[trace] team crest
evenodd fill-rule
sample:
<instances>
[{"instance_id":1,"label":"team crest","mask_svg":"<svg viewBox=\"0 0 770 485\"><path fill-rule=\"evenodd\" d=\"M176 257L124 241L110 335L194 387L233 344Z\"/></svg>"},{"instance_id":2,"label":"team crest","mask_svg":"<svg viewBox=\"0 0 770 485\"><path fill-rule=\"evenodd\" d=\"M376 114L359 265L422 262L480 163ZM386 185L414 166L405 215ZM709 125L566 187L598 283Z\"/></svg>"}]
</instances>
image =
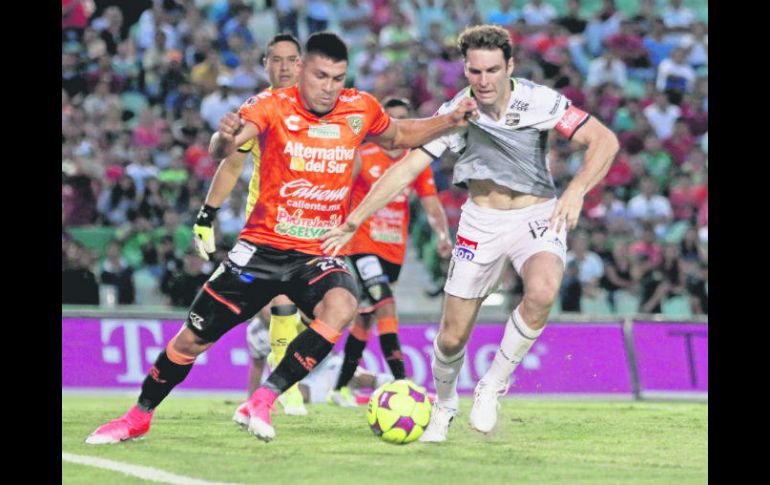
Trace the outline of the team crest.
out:
<instances>
[{"instance_id":1,"label":"team crest","mask_svg":"<svg viewBox=\"0 0 770 485\"><path fill-rule=\"evenodd\" d=\"M508 126L512 127L518 125L520 120L520 115L521 114L517 113L507 112L509 113L506 113L505 121L505 125Z\"/></svg>"},{"instance_id":2,"label":"team crest","mask_svg":"<svg viewBox=\"0 0 770 485\"><path fill-rule=\"evenodd\" d=\"M376 300L380 300L382 297L382 289L379 284L374 286L368 289L371 296Z\"/></svg>"},{"instance_id":3,"label":"team crest","mask_svg":"<svg viewBox=\"0 0 770 485\"><path fill-rule=\"evenodd\" d=\"M360 134L363 124L363 115L350 115L346 117L347 123L352 132L356 135Z\"/></svg>"}]
</instances>

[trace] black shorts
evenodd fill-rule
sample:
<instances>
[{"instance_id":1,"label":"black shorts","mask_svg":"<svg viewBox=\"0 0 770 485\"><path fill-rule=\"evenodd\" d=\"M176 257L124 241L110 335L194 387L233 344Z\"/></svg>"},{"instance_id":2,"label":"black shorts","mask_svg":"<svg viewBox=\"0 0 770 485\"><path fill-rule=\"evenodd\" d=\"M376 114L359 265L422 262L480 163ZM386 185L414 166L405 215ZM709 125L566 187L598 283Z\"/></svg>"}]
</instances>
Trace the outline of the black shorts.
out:
<instances>
[{"instance_id":1,"label":"black shorts","mask_svg":"<svg viewBox=\"0 0 770 485\"><path fill-rule=\"evenodd\" d=\"M314 308L331 288L344 288L357 297L360 291L343 258L311 255L292 250L281 250L265 245L258 245L239 239L226 258L200 290L192 304L186 323L187 327L200 338L208 342L214 342L236 325L250 319L277 295L283 294L290 298L304 314L314 318Z\"/></svg>"},{"instance_id":2,"label":"black shorts","mask_svg":"<svg viewBox=\"0 0 770 485\"><path fill-rule=\"evenodd\" d=\"M385 303L394 299L391 287L398 279L402 266L388 261L374 254L355 254L349 256L361 290L359 312L368 313Z\"/></svg>"}]
</instances>

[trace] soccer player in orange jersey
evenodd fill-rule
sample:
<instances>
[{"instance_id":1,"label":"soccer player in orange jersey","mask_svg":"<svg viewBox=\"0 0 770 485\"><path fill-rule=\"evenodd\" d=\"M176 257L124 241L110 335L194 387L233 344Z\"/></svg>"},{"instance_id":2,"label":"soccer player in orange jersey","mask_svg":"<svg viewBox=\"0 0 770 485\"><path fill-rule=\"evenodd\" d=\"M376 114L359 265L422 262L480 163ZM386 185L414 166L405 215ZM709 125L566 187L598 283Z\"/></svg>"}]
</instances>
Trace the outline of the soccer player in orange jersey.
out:
<instances>
[{"instance_id":1,"label":"soccer player in orange jersey","mask_svg":"<svg viewBox=\"0 0 770 485\"><path fill-rule=\"evenodd\" d=\"M328 353L357 313L357 286L343 259L322 254L320 236L343 221L347 215L355 152L367 136L387 148L419 146L456 128L467 126L468 118L475 116L476 102L469 97L450 112L427 119L392 120L373 96L355 89L342 89L348 66L347 46L336 34L321 31L308 37L297 85L263 92L245 102L238 113L225 114L209 146L212 157L224 159L247 141L257 137L261 152L259 197L234 247L194 299L184 325L158 357L143 383L137 404L121 417L98 428L85 442L93 444L113 443L147 434L155 408L189 373L197 356L212 346L225 333L251 317L279 293L288 296L313 322L287 347L287 356L249 399L249 431L266 442L276 437L270 414L277 397L308 374ZM206 205L216 209L227 197L238 175L220 171L206 198Z\"/></svg>"},{"instance_id":2,"label":"soccer player in orange jersey","mask_svg":"<svg viewBox=\"0 0 770 485\"><path fill-rule=\"evenodd\" d=\"M345 346L345 356L335 388L329 393L328 402L345 407L356 407L357 403L347 387L355 372L368 340L371 328L376 320L380 345L394 379L406 378L403 358L398 337L398 323L393 288L397 281L405 256L409 222L409 193L414 190L427 214L429 223L438 237L438 252L443 257L449 257L452 248L446 216L437 196L431 168L427 167L408 188L364 222L350 243L350 255L359 284L362 288L361 300L369 300L359 309L359 314L351 327ZM360 148L361 167L352 189L351 209L355 208L369 191L374 183L393 165L407 155L407 149L386 150L373 143L367 143ZM392 119L406 119L410 112L409 101L397 98L388 98L382 102L386 112Z\"/></svg>"}]
</instances>

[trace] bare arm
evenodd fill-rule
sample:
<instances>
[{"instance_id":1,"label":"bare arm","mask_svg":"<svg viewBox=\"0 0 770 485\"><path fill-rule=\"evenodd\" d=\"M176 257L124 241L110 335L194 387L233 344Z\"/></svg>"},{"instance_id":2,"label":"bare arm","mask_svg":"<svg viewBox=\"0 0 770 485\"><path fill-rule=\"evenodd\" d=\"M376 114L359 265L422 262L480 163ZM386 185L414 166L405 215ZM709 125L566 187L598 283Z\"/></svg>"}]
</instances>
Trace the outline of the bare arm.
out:
<instances>
[{"instance_id":1,"label":"bare arm","mask_svg":"<svg viewBox=\"0 0 770 485\"><path fill-rule=\"evenodd\" d=\"M467 126L467 118L476 116L476 102L471 98L466 98L461 101L455 110L446 114L429 118L413 119L391 119L391 123L385 131L370 140L388 150L399 148L412 148L420 146L445 133L454 128Z\"/></svg>"},{"instance_id":2,"label":"bare arm","mask_svg":"<svg viewBox=\"0 0 770 485\"><path fill-rule=\"evenodd\" d=\"M440 255L445 258L449 256L452 246L449 236L449 230L448 223L444 209L436 195L431 195L420 198L421 204L426 213L428 222L431 227L438 237L439 241L437 249Z\"/></svg>"},{"instance_id":3,"label":"bare arm","mask_svg":"<svg viewBox=\"0 0 770 485\"><path fill-rule=\"evenodd\" d=\"M614 133L592 116L574 135L573 139L579 143L588 147L585 154L583 164L560 197L550 220L550 225L558 232L566 218L567 230L576 227L583 203L583 197L605 177L619 148L619 143Z\"/></svg>"},{"instance_id":4,"label":"bare arm","mask_svg":"<svg viewBox=\"0 0 770 485\"><path fill-rule=\"evenodd\" d=\"M394 197L401 192L431 163L432 158L422 150L413 150L403 159L389 168L381 178L376 182L363 200L348 216L344 223L329 231L319 238L323 241L321 248L325 253L336 256L340 249L346 245L357 229L372 213L383 207Z\"/></svg>"},{"instance_id":5,"label":"bare arm","mask_svg":"<svg viewBox=\"0 0 770 485\"><path fill-rule=\"evenodd\" d=\"M204 203L215 208L219 208L232 191L236 184L243 170L248 153L244 153L236 151L221 161L214 176Z\"/></svg>"}]
</instances>

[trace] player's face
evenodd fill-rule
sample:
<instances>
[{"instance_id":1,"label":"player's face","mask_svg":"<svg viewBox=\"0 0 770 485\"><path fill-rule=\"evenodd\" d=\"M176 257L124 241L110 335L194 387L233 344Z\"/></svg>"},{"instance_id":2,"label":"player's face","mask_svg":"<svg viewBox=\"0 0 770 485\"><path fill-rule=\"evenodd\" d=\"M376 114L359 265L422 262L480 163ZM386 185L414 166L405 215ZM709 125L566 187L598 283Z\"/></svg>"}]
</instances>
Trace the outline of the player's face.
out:
<instances>
[{"instance_id":1,"label":"player's face","mask_svg":"<svg viewBox=\"0 0 770 485\"><path fill-rule=\"evenodd\" d=\"M409 113L406 107L402 106L394 106L385 109L386 113L393 119L405 119L409 117Z\"/></svg>"},{"instance_id":2,"label":"player's face","mask_svg":"<svg viewBox=\"0 0 770 485\"><path fill-rule=\"evenodd\" d=\"M334 61L326 57L318 55L310 55L303 62L299 77L299 85L300 95L305 106L313 111L320 113L326 113L332 110L344 85L348 63L344 61Z\"/></svg>"},{"instance_id":3,"label":"player's face","mask_svg":"<svg viewBox=\"0 0 770 485\"><path fill-rule=\"evenodd\" d=\"M493 106L501 102L505 103L510 95L510 77L513 71L513 60L509 59L506 63L501 49L470 49L466 52L465 67L465 74L471 86L474 95L479 105L483 106Z\"/></svg>"},{"instance_id":4,"label":"player's face","mask_svg":"<svg viewBox=\"0 0 770 485\"><path fill-rule=\"evenodd\" d=\"M272 86L276 88L284 88L295 84L298 78L300 67L300 55L296 45L292 42L286 41L281 41L272 46L265 57L265 67Z\"/></svg>"}]
</instances>

